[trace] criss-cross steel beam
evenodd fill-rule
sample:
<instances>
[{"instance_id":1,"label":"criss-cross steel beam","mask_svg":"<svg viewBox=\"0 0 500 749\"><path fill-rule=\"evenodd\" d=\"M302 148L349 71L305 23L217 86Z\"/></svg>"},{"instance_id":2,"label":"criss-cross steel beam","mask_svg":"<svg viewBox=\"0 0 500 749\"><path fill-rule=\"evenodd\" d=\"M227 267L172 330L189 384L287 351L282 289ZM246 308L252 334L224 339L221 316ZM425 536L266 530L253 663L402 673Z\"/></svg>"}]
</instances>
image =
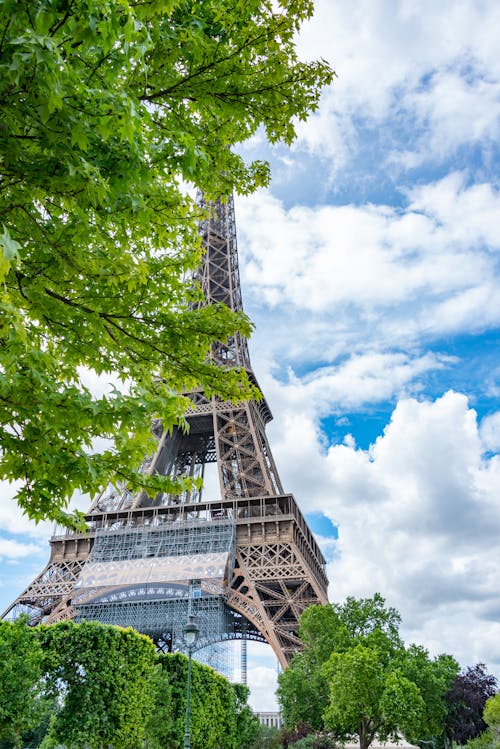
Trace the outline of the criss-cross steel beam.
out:
<instances>
[{"instance_id":1,"label":"criss-cross steel beam","mask_svg":"<svg viewBox=\"0 0 500 749\"><path fill-rule=\"evenodd\" d=\"M229 637L260 639L270 643L283 668L299 648L298 629L300 615L308 605L327 602L327 581L322 554L293 496L284 492L264 429L272 417L265 400L238 404L224 402L199 390L187 394L192 404L187 413L189 433L165 433L158 419L152 425L159 444L156 452L140 469L172 476L183 474L203 476L206 463L217 462L221 498L205 498L200 490L178 496L148 497L143 491L131 496L125 487L108 487L91 507L87 516L89 531L85 535L68 532L52 538L49 564L4 613L4 617L27 611L33 623L52 622L78 615L77 590L83 578L88 580L95 538L131 529L138 539L136 548L126 553L142 560L133 573L139 576L147 557L162 557L165 570L170 569L164 551L138 548L143 535L136 530L158 528L168 535L180 528L200 528L215 533L221 521L235 524L235 550L220 582L207 576L200 581L200 596L205 599L204 608L220 612L209 620L219 622L203 631L203 642ZM171 616L192 607L187 598L167 604L174 588L167 583L153 587L138 583L132 586L123 581L106 594L88 593L92 599L79 607L81 613L123 624L130 624L154 634L162 646L177 641ZM200 225L205 252L198 277L207 303L223 303L235 311L242 307L233 199L207 206L202 197L199 204L212 212ZM255 384L246 338L236 333L228 342L213 345L212 357L222 366L242 366ZM187 544L186 535L179 534L175 555L189 557L195 570L206 562L203 549ZM176 584L192 585L186 571Z\"/></svg>"}]
</instances>

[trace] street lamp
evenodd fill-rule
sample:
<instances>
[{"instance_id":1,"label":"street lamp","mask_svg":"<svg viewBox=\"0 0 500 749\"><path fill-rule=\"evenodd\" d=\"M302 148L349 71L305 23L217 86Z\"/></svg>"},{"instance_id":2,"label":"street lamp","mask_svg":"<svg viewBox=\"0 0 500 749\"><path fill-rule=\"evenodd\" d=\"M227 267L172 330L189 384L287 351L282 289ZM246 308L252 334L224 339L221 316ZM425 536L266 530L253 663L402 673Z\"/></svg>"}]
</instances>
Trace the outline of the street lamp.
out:
<instances>
[{"instance_id":1,"label":"street lamp","mask_svg":"<svg viewBox=\"0 0 500 749\"><path fill-rule=\"evenodd\" d=\"M191 689L191 661L192 651L199 634L199 630L194 616L190 614L187 622L183 629L184 641L188 650L188 663L187 686L186 718L185 723L185 732L184 749L190 749L190 711Z\"/></svg>"}]
</instances>

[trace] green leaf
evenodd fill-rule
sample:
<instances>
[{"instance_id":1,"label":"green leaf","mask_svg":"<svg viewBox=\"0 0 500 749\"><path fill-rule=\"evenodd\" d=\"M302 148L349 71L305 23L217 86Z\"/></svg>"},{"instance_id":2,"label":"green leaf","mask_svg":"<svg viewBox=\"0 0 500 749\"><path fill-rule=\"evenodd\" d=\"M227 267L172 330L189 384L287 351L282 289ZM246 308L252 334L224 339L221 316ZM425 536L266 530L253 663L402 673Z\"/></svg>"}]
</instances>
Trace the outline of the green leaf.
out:
<instances>
[{"instance_id":1,"label":"green leaf","mask_svg":"<svg viewBox=\"0 0 500 749\"><path fill-rule=\"evenodd\" d=\"M187 180L211 199L252 191L269 181L269 164L262 162L246 163L234 150L262 127L273 141L291 142L295 122L313 111L333 72L325 62L298 63L294 40L297 27L311 12L310 0L296 0L281 11L259 0L117 2L86 0L76 3L39 1L0 3L3 54L0 58L0 78L4 83L0 112L2 122L0 212L6 217L0 241L1 318L0 377L0 479L18 483L17 502L32 519L53 518L73 526L80 521L66 511L75 490L93 495L122 476L138 487L137 470L147 452L154 449L150 432L151 417L162 418L166 429L185 426L186 400L179 394L197 388L228 401L260 397L243 370L218 368L209 358L213 342L252 332L248 318L221 305L199 307L201 292L192 279L200 261L199 209L181 187ZM105 397L92 396L82 381L82 375L116 384ZM96 449L100 436L109 441L109 449Z\"/></svg>"}]
</instances>

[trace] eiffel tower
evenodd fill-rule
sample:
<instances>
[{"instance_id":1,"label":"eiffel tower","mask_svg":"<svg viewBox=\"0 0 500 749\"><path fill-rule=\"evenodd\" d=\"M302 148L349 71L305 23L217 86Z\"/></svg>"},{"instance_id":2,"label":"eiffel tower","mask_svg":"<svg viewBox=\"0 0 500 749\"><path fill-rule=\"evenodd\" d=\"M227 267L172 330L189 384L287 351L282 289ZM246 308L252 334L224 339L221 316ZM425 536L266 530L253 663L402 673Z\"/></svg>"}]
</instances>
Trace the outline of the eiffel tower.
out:
<instances>
[{"instance_id":1,"label":"eiffel tower","mask_svg":"<svg viewBox=\"0 0 500 749\"><path fill-rule=\"evenodd\" d=\"M236 404L205 395L201 390L187 394L192 403L187 413L189 431L164 432L160 420L153 421L153 432L157 440L157 451L139 470L174 476L187 475L203 478L207 464L216 463L221 496L204 498L203 488L179 495L165 494L152 498L142 491L133 495L124 487L107 487L92 505L86 516L88 532L57 531L50 541L51 554L47 566L2 615L10 619L27 612L33 625L68 619L87 619L134 627L150 635L163 650L182 650L182 630L189 613L196 615L200 628L199 648L228 639L251 639L270 643L283 669L300 647L298 624L300 615L308 605L327 602L325 560L293 496L283 490L264 429L273 416L265 400ZM242 310L233 198L224 203L217 202L200 226L205 252L198 277L207 303L223 303L234 310ZM220 366L242 366L257 385L251 365L246 338L237 334L227 342L214 344L212 355Z\"/></svg>"}]
</instances>

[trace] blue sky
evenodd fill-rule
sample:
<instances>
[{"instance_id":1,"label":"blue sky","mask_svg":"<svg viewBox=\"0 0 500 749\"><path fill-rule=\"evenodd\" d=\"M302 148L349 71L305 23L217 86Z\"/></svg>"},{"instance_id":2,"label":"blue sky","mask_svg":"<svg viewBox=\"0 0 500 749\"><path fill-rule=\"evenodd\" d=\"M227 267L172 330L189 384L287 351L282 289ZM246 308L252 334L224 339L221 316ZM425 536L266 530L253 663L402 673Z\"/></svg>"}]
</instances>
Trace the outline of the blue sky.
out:
<instances>
[{"instance_id":1,"label":"blue sky","mask_svg":"<svg viewBox=\"0 0 500 749\"><path fill-rule=\"evenodd\" d=\"M338 76L313 117L301 127L293 149L271 148L258 137L244 148L250 158L263 153L272 162L273 180L269 190L236 203L245 305L257 325L251 344L254 367L275 417L268 433L285 488L294 493L328 555L331 601L381 592L402 613L404 638L427 646L432 654L449 651L465 666L482 660L500 678L500 459L499 251L500 247L499 139L500 119L499 4L492 2L440 2L358 0L348 3L319 0L314 20L301 33L298 46L305 59L320 55L332 62ZM264 687L273 667L257 666L254 679Z\"/></svg>"},{"instance_id":2,"label":"blue sky","mask_svg":"<svg viewBox=\"0 0 500 749\"><path fill-rule=\"evenodd\" d=\"M259 134L241 148L248 158L269 158L274 178L269 189L236 201L243 297L256 328L250 347L255 372L275 417L268 434L286 491L293 492L328 555L331 600L380 593L402 613L404 637L427 646L432 653L451 652L464 666L483 661L500 678L500 415L499 294L500 204L500 59L498 55L500 7L494 0L350 0L317 0L315 17L302 31L297 43L302 58L324 57L332 63L338 76L309 122L300 124L293 148L270 147ZM50 526L30 526L5 499L0 504L0 601L6 605L45 564ZM265 651L255 646L249 672L255 705L272 708L268 687L276 672Z\"/></svg>"}]
</instances>

